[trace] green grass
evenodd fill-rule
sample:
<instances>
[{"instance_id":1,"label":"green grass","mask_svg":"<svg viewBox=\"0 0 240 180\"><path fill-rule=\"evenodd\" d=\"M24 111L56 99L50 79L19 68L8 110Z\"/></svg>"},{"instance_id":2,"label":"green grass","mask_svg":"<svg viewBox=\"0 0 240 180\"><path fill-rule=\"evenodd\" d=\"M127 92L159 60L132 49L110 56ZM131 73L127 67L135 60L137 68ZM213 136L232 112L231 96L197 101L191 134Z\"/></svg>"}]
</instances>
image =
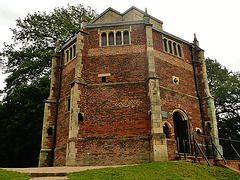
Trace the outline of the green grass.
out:
<instances>
[{"instance_id":1,"label":"green grass","mask_svg":"<svg viewBox=\"0 0 240 180\"><path fill-rule=\"evenodd\" d=\"M191 163L179 162L162 162L158 163L151 163L128 166L113 168L109 168L89 170L78 172L70 173L66 175L72 180L88 180L90 179L103 180L101 179L108 180L122 179L127 180L133 179L138 180L151 180L155 179L168 180L180 180L184 179L188 180L197 179L206 180L231 179L235 180L240 179L240 173L225 168L213 166L208 166L204 164Z\"/></svg>"},{"instance_id":2,"label":"green grass","mask_svg":"<svg viewBox=\"0 0 240 180\"><path fill-rule=\"evenodd\" d=\"M0 179L3 180L29 180L31 178L30 175L23 173L13 171L9 171L2 169L0 169Z\"/></svg>"}]
</instances>

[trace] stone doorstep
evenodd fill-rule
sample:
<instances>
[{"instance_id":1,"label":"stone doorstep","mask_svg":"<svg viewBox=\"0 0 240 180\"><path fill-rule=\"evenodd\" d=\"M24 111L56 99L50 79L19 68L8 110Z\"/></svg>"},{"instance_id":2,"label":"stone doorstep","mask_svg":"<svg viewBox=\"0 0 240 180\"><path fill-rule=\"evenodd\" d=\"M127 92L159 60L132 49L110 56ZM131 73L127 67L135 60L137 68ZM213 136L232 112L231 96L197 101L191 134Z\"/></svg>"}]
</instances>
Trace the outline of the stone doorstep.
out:
<instances>
[{"instance_id":1,"label":"stone doorstep","mask_svg":"<svg viewBox=\"0 0 240 180\"><path fill-rule=\"evenodd\" d=\"M59 177L66 176L66 173L27 173L32 177Z\"/></svg>"},{"instance_id":2,"label":"stone doorstep","mask_svg":"<svg viewBox=\"0 0 240 180\"><path fill-rule=\"evenodd\" d=\"M56 177L34 177L29 180L69 180L71 179L67 178L67 176L62 177L61 175L61 177L60 176Z\"/></svg>"}]
</instances>

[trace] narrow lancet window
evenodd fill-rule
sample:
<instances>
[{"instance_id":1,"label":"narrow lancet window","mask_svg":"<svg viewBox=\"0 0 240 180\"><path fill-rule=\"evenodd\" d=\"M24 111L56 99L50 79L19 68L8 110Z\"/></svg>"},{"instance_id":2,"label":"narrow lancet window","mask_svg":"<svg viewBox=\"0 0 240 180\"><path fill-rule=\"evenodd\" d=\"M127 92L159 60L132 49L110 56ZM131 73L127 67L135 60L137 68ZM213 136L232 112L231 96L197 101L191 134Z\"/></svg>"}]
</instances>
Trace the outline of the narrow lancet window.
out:
<instances>
[{"instance_id":1,"label":"narrow lancet window","mask_svg":"<svg viewBox=\"0 0 240 180\"><path fill-rule=\"evenodd\" d=\"M123 35L124 39L124 44L129 44L129 32L128 31L124 31Z\"/></svg>"},{"instance_id":2,"label":"narrow lancet window","mask_svg":"<svg viewBox=\"0 0 240 180\"><path fill-rule=\"evenodd\" d=\"M182 46L178 45L178 52L180 57L182 57L182 54L181 47Z\"/></svg>"},{"instance_id":3,"label":"narrow lancet window","mask_svg":"<svg viewBox=\"0 0 240 180\"><path fill-rule=\"evenodd\" d=\"M73 45L73 58L76 57L76 45Z\"/></svg>"},{"instance_id":4,"label":"narrow lancet window","mask_svg":"<svg viewBox=\"0 0 240 180\"><path fill-rule=\"evenodd\" d=\"M168 41L169 49L169 53L172 53L172 41Z\"/></svg>"},{"instance_id":5,"label":"narrow lancet window","mask_svg":"<svg viewBox=\"0 0 240 180\"><path fill-rule=\"evenodd\" d=\"M121 32L118 31L116 34L116 45L122 45L122 41Z\"/></svg>"},{"instance_id":6,"label":"narrow lancet window","mask_svg":"<svg viewBox=\"0 0 240 180\"><path fill-rule=\"evenodd\" d=\"M72 58L72 48L70 48L70 61Z\"/></svg>"},{"instance_id":7,"label":"narrow lancet window","mask_svg":"<svg viewBox=\"0 0 240 180\"><path fill-rule=\"evenodd\" d=\"M69 60L69 51L67 49L66 54L66 62L70 61Z\"/></svg>"},{"instance_id":8,"label":"narrow lancet window","mask_svg":"<svg viewBox=\"0 0 240 180\"><path fill-rule=\"evenodd\" d=\"M109 34L109 45L114 45L114 34L115 33L111 32Z\"/></svg>"},{"instance_id":9,"label":"narrow lancet window","mask_svg":"<svg viewBox=\"0 0 240 180\"><path fill-rule=\"evenodd\" d=\"M101 41L102 45L101 43L102 46L107 46L107 37L106 33L102 33L101 36Z\"/></svg>"},{"instance_id":10,"label":"narrow lancet window","mask_svg":"<svg viewBox=\"0 0 240 180\"><path fill-rule=\"evenodd\" d=\"M173 43L173 47L174 55L177 55L177 50L176 43Z\"/></svg>"},{"instance_id":11,"label":"narrow lancet window","mask_svg":"<svg viewBox=\"0 0 240 180\"><path fill-rule=\"evenodd\" d=\"M164 41L164 51L167 52L168 52L167 41L167 39L162 40Z\"/></svg>"}]
</instances>

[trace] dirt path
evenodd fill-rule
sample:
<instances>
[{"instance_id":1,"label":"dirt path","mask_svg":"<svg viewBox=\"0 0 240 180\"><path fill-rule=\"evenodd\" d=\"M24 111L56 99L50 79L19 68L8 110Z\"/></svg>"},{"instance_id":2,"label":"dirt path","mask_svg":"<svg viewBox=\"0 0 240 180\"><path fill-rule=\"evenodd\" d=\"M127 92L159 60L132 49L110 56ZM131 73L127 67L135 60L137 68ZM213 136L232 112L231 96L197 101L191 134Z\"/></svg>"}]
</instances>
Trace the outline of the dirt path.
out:
<instances>
[{"instance_id":1,"label":"dirt path","mask_svg":"<svg viewBox=\"0 0 240 180\"><path fill-rule=\"evenodd\" d=\"M65 176L63 175L66 173L82 171L87 170L93 169L97 169L109 167L116 167L125 166L123 165L116 165L112 166L90 166L72 167L65 166L63 167L44 167L26 168L1 168L3 169L11 171L16 171L30 174L33 178L30 180L58 180L56 179L63 180L67 180L69 179Z\"/></svg>"}]
</instances>

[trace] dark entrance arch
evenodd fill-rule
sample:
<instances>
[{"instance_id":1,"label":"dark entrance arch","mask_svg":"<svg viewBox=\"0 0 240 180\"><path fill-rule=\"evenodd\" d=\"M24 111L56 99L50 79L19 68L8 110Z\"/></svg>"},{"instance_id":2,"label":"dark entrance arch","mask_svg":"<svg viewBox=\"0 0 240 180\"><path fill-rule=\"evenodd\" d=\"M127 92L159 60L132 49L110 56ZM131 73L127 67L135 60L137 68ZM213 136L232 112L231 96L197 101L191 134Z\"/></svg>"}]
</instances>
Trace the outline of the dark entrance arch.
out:
<instances>
[{"instance_id":1,"label":"dark entrance arch","mask_svg":"<svg viewBox=\"0 0 240 180\"><path fill-rule=\"evenodd\" d=\"M190 153L189 141L188 128L188 123L187 119L185 119L183 115L178 112L174 112L173 114L174 128L175 133L175 137L177 141L178 149L179 153Z\"/></svg>"}]
</instances>

